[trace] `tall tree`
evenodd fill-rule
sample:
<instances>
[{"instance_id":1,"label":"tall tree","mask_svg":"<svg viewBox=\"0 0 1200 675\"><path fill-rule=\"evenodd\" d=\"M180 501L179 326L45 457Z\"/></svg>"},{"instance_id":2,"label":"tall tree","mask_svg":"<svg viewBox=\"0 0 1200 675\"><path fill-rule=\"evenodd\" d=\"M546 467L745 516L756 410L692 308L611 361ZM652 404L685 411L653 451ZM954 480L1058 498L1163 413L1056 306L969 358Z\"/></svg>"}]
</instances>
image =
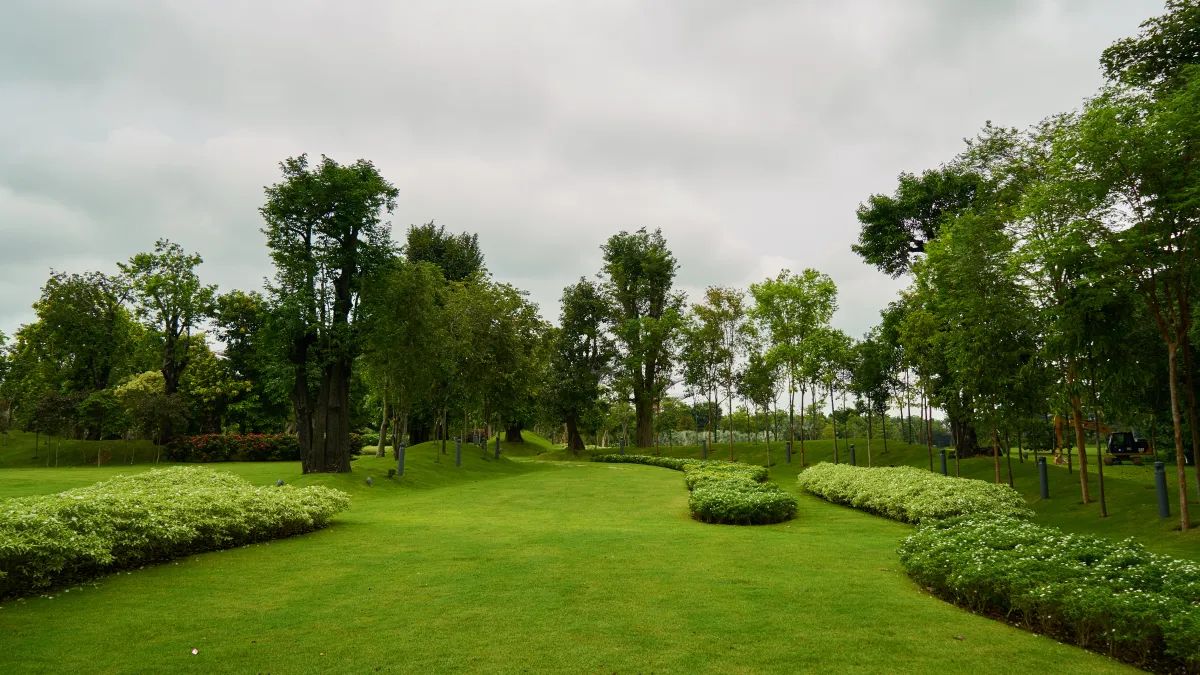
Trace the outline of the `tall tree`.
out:
<instances>
[{"instance_id":1,"label":"tall tree","mask_svg":"<svg viewBox=\"0 0 1200 675\"><path fill-rule=\"evenodd\" d=\"M610 309L601 289L597 284L582 278L577 283L564 289L561 302L560 326L552 332L550 361L547 384L543 400L551 418L556 423L566 424L567 433L567 449L576 454L585 448L580 432L580 423L594 414L600 403L603 391L603 382L612 365L615 355L614 346L605 329L605 324Z\"/></svg>"},{"instance_id":2,"label":"tall tree","mask_svg":"<svg viewBox=\"0 0 1200 675\"><path fill-rule=\"evenodd\" d=\"M716 367L717 379L724 388L729 414L728 436L729 440L730 461L734 461L733 406L735 387L739 377L737 363L748 344L749 338L743 292L737 289L722 287L710 287L706 290L704 302L691 306L700 323L716 339L708 343L713 351L710 360Z\"/></svg>"},{"instance_id":3,"label":"tall tree","mask_svg":"<svg viewBox=\"0 0 1200 675\"><path fill-rule=\"evenodd\" d=\"M364 282L390 261L393 252L383 214L392 212L399 191L382 177L370 161L360 160L344 167L326 156L311 170L305 155L282 161L283 181L266 189L267 202L260 210L268 226L264 229L276 271L272 291L291 342L289 356L294 366L295 380L292 397L303 452L303 472L350 472L350 384L353 364L360 348L357 309ZM315 407L310 398L308 373L313 357L319 370L320 386Z\"/></svg>"},{"instance_id":4,"label":"tall tree","mask_svg":"<svg viewBox=\"0 0 1200 675\"><path fill-rule=\"evenodd\" d=\"M189 362L192 331L211 314L216 285L202 285L195 269L203 262L199 254L188 254L177 244L164 239L156 241L153 253L140 253L132 257L127 264L118 264L132 289L139 316L162 338L162 372L164 379L164 396L171 397L178 392L181 377ZM173 432L171 418L166 417L159 438L160 442L169 442Z\"/></svg>"},{"instance_id":5,"label":"tall tree","mask_svg":"<svg viewBox=\"0 0 1200 675\"><path fill-rule=\"evenodd\" d=\"M633 233L622 232L611 237L602 247L604 262L602 272L604 292L609 301L612 313L612 332L620 349L620 366L631 390L636 420L636 446L651 447L654 441L653 423L655 404L670 384L674 353L682 320L683 294L672 290L677 263L659 229L650 234L643 228Z\"/></svg>"}]
</instances>

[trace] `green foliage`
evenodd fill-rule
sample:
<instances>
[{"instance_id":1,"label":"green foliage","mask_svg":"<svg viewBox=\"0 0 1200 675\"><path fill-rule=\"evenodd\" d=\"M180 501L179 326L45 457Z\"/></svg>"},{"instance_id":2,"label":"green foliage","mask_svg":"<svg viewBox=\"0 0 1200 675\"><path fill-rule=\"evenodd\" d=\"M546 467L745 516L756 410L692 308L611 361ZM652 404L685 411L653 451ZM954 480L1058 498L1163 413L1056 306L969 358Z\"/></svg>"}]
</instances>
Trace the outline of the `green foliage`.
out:
<instances>
[{"instance_id":1,"label":"green foliage","mask_svg":"<svg viewBox=\"0 0 1200 675\"><path fill-rule=\"evenodd\" d=\"M405 258L410 262L426 262L436 265L447 280L454 282L463 282L485 273L484 258L478 242L478 235L464 232L456 235L447 233L444 226L435 226L432 221L422 226L410 226L404 247Z\"/></svg>"},{"instance_id":2,"label":"green foliage","mask_svg":"<svg viewBox=\"0 0 1200 675\"><path fill-rule=\"evenodd\" d=\"M256 487L234 475L196 467L178 467L114 478L86 487L45 496L14 498L0 502L0 597L27 593L56 584L72 582L115 570L192 554L308 532L324 526L336 514L350 505L346 493L323 487Z\"/></svg>"},{"instance_id":3,"label":"green foliage","mask_svg":"<svg viewBox=\"0 0 1200 675\"><path fill-rule=\"evenodd\" d=\"M805 470L798 477L799 487L826 500L904 522L915 523L956 516L985 514L997 516L1028 517L1032 515L1020 493L1007 486L977 480L945 477L912 466L869 468L822 462Z\"/></svg>"},{"instance_id":4,"label":"green foliage","mask_svg":"<svg viewBox=\"0 0 1200 675\"><path fill-rule=\"evenodd\" d=\"M923 253L927 244L937 238L945 222L972 206L983 181L977 174L954 167L943 167L937 170L926 170L920 177L907 173L899 175L897 190L893 196L878 194L871 195L866 203L859 206L857 214L862 226L857 244L851 248L867 262L895 278L909 271L915 255Z\"/></svg>"},{"instance_id":5,"label":"green foliage","mask_svg":"<svg viewBox=\"0 0 1200 675\"><path fill-rule=\"evenodd\" d=\"M1181 72L1186 65L1200 63L1200 4L1193 0L1166 0L1166 13L1143 22L1138 36L1119 40L1103 52L1101 65L1107 79L1139 87L1160 88L1179 86L1182 76Z\"/></svg>"},{"instance_id":6,"label":"green foliage","mask_svg":"<svg viewBox=\"0 0 1200 675\"><path fill-rule=\"evenodd\" d=\"M629 390L634 401L637 430L636 443L640 448L653 445L653 405L669 386L682 319L683 294L672 289L678 265L659 229L651 233L644 228L632 233L623 231L609 238L602 248L604 260L602 286L611 306L611 331L619 348L620 380Z\"/></svg>"},{"instance_id":7,"label":"green foliage","mask_svg":"<svg viewBox=\"0 0 1200 675\"><path fill-rule=\"evenodd\" d=\"M578 283L565 288L561 300L560 326L551 333L550 357L546 385L542 399L547 416L556 424L566 424L568 430L567 449L577 452L584 448L579 428L589 422L599 422L604 415L603 380L610 370L615 357L614 345L604 329L609 306L598 285L581 277Z\"/></svg>"},{"instance_id":8,"label":"green foliage","mask_svg":"<svg viewBox=\"0 0 1200 675\"><path fill-rule=\"evenodd\" d=\"M689 508L693 518L706 523L744 525L771 524L785 521L794 517L797 509L796 499L773 483L766 483L767 470L763 467L713 460L703 460L643 455L602 454L593 456L593 462L645 464L684 471L685 483L690 491Z\"/></svg>"},{"instance_id":9,"label":"green foliage","mask_svg":"<svg viewBox=\"0 0 1200 675\"><path fill-rule=\"evenodd\" d=\"M919 584L948 599L976 611L1003 615L1029 628L1160 672L1200 672L1200 564L1150 553L1132 540L1117 542L1095 537L1075 535L1021 520L980 515L927 523L902 543L899 553L903 566Z\"/></svg>"},{"instance_id":10,"label":"green foliage","mask_svg":"<svg viewBox=\"0 0 1200 675\"><path fill-rule=\"evenodd\" d=\"M166 457L169 461L184 462L263 461L299 461L301 457L301 448L295 435L285 434L250 434L246 435L206 434L195 436L175 436L167 446Z\"/></svg>"}]
</instances>

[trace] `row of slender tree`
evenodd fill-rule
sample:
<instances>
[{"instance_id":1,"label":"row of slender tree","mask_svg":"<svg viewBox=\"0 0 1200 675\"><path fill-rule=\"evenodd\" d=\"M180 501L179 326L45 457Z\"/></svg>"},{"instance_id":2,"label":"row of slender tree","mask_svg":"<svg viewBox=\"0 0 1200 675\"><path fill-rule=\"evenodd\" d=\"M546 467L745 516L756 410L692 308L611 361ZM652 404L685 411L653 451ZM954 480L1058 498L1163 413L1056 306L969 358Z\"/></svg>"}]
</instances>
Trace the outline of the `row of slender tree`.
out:
<instances>
[{"instance_id":1,"label":"row of slender tree","mask_svg":"<svg viewBox=\"0 0 1200 675\"><path fill-rule=\"evenodd\" d=\"M1100 61L1108 83L1077 110L1052 116L1028 129L1006 128L988 123L956 158L918 175L902 174L894 193L873 195L859 208L860 240L854 248L867 262L894 276L910 275L911 285L884 313L882 324L869 337L895 353L933 405L946 411L960 447L991 446L1000 480L999 447L1005 434L1045 425L1049 413L1061 416L1069 453L1075 451L1083 502L1091 502L1086 429L1118 424L1154 438L1160 426L1170 430L1167 452L1176 462L1182 528L1189 528L1185 463L1200 443L1194 384L1200 229L1200 39L1200 2L1171 0L1164 15L1145 22L1139 34L1111 45ZM1099 463L1101 514L1107 514Z\"/></svg>"}]
</instances>

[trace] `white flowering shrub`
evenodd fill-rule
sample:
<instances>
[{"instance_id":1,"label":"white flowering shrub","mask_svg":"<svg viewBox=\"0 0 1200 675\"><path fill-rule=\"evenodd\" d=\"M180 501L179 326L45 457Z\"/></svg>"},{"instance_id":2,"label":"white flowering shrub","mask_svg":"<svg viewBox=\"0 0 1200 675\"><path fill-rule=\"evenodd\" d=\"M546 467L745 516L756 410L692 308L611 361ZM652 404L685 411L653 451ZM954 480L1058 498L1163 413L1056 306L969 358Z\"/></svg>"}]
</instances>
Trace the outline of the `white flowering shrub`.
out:
<instances>
[{"instance_id":1,"label":"white flowering shrub","mask_svg":"<svg viewBox=\"0 0 1200 675\"><path fill-rule=\"evenodd\" d=\"M610 455L595 455L592 460L598 462L647 464L683 471L686 486L691 493L689 497L689 508L693 518L708 523L751 525L781 522L795 517L797 506L795 498L774 484L766 483L768 475L765 467L715 460L702 460L640 455Z\"/></svg>"},{"instance_id":2,"label":"white flowering shrub","mask_svg":"<svg viewBox=\"0 0 1200 675\"><path fill-rule=\"evenodd\" d=\"M123 568L191 554L304 533L323 527L336 514L349 506L349 498L343 491L317 486L298 488L291 486L256 487L236 475L200 467L178 467L113 478L93 485L50 495L0 500L0 597L14 595Z\"/></svg>"},{"instance_id":3,"label":"white flowering shrub","mask_svg":"<svg viewBox=\"0 0 1200 675\"><path fill-rule=\"evenodd\" d=\"M978 612L1002 616L1032 630L1102 652L1150 670L1161 672L1200 672L1200 565L1148 552L1132 540L1117 541L1072 534L1019 519L971 516L929 522L902 543L899 554L906 571L919 583L943 597Z\"/></svg>"},{"instance_id":4,"label":"white flowering shrub","mask_svg":"<svg viewBox=\"0 0 1200 675\"><path fill-rule=\"evenodd\" d=\"M841 464L820 463L803 471L798 478L799 485L809 492L827 500L904 522L917 523L929 519L942 519L960 515L987 514L999 516L1028 517L1032 515L1020 493L1007 486L978 480L946 477L913 467L892 467L870 468Z\"/></svg>"}]
</instances>

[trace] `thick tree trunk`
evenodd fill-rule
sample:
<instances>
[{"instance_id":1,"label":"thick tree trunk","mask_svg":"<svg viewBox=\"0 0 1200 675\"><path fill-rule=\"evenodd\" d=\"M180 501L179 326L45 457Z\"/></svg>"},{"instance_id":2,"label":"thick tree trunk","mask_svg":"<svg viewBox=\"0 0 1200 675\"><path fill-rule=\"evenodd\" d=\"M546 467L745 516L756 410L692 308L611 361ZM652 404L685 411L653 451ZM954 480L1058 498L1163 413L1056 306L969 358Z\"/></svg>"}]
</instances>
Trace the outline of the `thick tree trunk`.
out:
<instances>
[{"instance_id":1,"label":"thick tree trunk","mask_svg":"<svg viewBox=\"0 0 1200 675\"><path fill-rule=\"evenodd\" d=\"M575 420L571 419L566 422L566 449L576 455L585 449L585 445L581 436L578 430L578 426Z\"/></svg>"},{"instance_id":2,"label":"thick tree trunk","mask_svg":"<svg viewBox=\"0 0 1200 675\"><path fill-rule=\"evenodd\" d=\"M322 385L319 397L312 444L305 467L305 473L344 473L350 471L350 447L349 392L350 364L340 358L325 366L322 378Z\"/></svg>"},{"instance_id":3,"label":"thick tree trunk","mask_svg":"<svg viewBox=\"0 0 1200 675\"><path fill-rule=\"evenodd\" d=\"M653 423L654 419L654 402L648 393L643 392L640 396L635 394L635 413L636 425L635 434L637 447L648 448L655 444L655 439Z\"/></svg>"},{"instance_id":4,"label":"thick tree trunk","mask_svg":"<svg viewBox=\"0 0 1200 675\"><path fill-rule=\"evenodd\" d=\"M505 441L509 443L523 443L524 441L522 435L522 429L521 425L507 426Z\"/></svg>"},{"instance_id":5,"label":"thick tree trunk","mask_svg":"<svg viewBox=\"0 0 1200 675\"><path fill-rule=\"evenodd\" d=\"M993 433L993 456L994 460L995 482L996 484L1000 484L1001 480L1001 475L999 455L999 443L998 434L995 426L993 425L992 429Z\"/></svg>"}]
</instances>

